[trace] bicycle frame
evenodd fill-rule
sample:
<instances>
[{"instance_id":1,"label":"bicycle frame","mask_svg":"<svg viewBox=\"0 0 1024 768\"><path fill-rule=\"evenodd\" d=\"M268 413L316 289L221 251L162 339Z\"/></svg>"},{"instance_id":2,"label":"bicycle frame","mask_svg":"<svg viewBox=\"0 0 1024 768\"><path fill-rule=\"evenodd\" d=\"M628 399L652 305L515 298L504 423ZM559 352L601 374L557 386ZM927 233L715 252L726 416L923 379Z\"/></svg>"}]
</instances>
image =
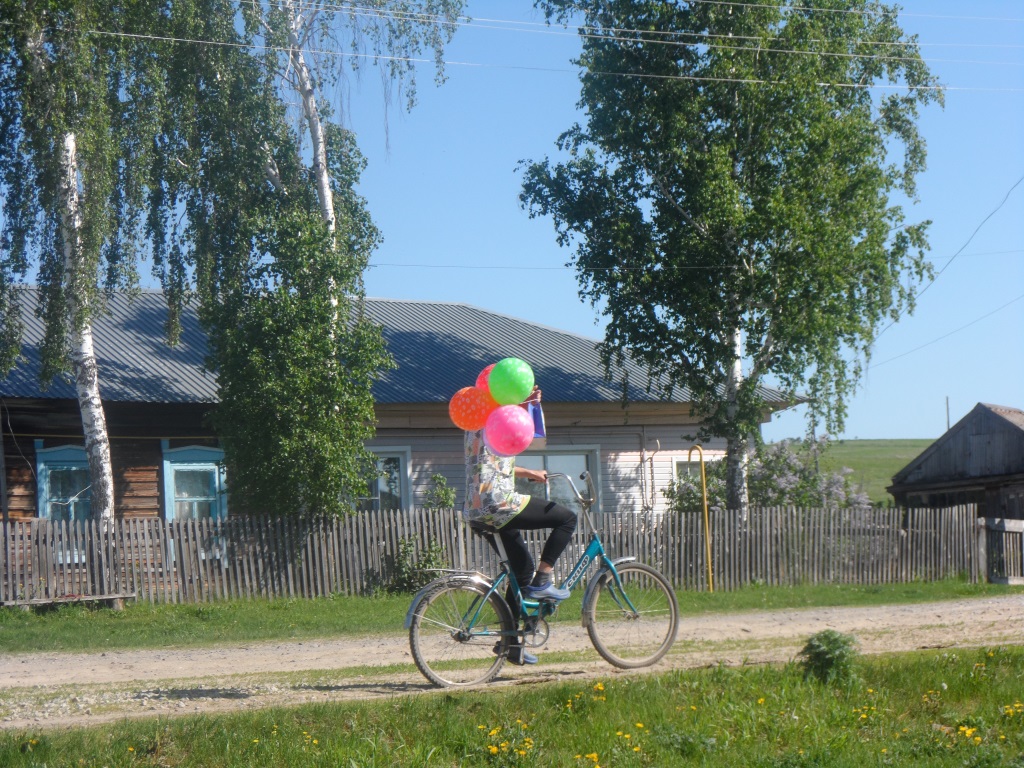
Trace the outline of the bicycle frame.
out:
<instances>
[{"instance_id":1,"label":"bicycle frame","mask_svg":"<svg viewBox=\"0 0 1024 768\"><path fill-rule=\"evenodd\" d=\"M588 472L581 477L587 484L590 494L588 499L582 496L568 475L561 473L548 474L548 479L559 477L565 478L581 506L583 519L590 530L590 539L587 546L561 585L565 589L573 590L593 564L598 563L602 566L596 578L591 581L584 596L584 606L591 589L601 581L601 574L607 572L614 581L616 589L612 591L613 597L620 607L635 613L636 609L623 589L615 564L634 561L636 557L609 558L589 514L597 495ZM441 578L465 578L488 588L479 603L475 603L463 618L462 623L463 632L473 627L481 609L492 594L496 593L503 598L504 584L508 582L520 605L519 619L525 623L532 619L542 619L552 614L558 605L550 601L537 601L522 597L520 586L510 568L506 554L500 540L491 533L492 541L500 556L500 573L492 581L478 571L444 571L447 575ZM406 617L405 626L410 626L417 604L435 585L431 584L420 590L414 597Z\"/></svg>"}]
</instances>

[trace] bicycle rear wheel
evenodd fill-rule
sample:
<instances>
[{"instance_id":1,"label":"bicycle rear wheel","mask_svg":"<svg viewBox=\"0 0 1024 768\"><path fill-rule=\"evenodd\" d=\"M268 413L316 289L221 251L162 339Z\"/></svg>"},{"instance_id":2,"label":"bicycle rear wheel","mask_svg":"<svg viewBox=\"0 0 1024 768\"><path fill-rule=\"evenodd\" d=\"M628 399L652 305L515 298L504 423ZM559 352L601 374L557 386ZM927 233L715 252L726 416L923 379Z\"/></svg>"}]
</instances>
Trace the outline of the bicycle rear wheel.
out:
<instances>
[{"instance_id":1,"label":"bicycle rear wheel","mask_svg":"<svg viewBox=\"0 0 1024 768\"><path fill-rule=\"evenodd\" d=\"M674 592L668 580L655 569L641 563L624 563L616 567L622 587L617 586L610 570L598 575L600 580L590 593L584 612L588 633L596 650L608 663L621 668L637 668L652 665L665 655L674 642L678 626L678 607Z\"/></svg>"},{"instance_id":2,"label":"bicycle rear wheel","mask_svg":"<svg viewBox=\"0 0 1024 768\"><path fill-rule=\"evenodd\" d=\"M509 607L500 595L488 592L486 586L465 580L445 580L423 598L415 610L410 627L410 646L417 667L431 682L444 687L470 686L487 682L495 677L503 665L516 629Z\"/></svg>"}]
</instances>

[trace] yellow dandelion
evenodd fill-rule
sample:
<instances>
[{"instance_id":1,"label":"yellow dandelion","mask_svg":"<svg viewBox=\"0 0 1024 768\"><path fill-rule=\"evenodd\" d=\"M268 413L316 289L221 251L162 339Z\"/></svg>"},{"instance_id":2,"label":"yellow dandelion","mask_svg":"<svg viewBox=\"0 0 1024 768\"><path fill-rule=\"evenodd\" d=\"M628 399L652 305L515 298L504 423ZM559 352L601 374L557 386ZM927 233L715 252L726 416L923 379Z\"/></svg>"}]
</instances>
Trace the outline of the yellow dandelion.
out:
<instances>
[{"instance_id":1,"label":"yellow dandelion","mask_svg":"<svg viewBox=\"0 0 1024 768\"><path fill-rule=\"evenodd\" d=\"M595 751L594 753L590 753L585 755L585 758L593 761L596 763L599 759L597 754Z\"/></svg>"},{"instance_id":2,"label":"yellow dandelion","mask_svg":"<svg viewBox=\"0 0 1024 768\"><path fill-rule=\"evenodd\" d=\"M604 691L605 687L602 682L599 682L592 687L596 691Z\"/></svg>"},{"instance_id":3,"label":"yellow dandelion","mask_svg":"<svg viewBox=\"0 0 1024 768\"><path fill-rule=\"evenodd\" d=\"M128 752L134 752L134 747L129 746L127 749Z\"/></svg>"},{"instance_id":4,"label":"yellow dandelion","mask_svg":"<svg viewBox=\"0 0 1024 768\"><path fill-rule=\"evenodd\" d=\"M252 743L257 744L259 743L259 739L257 738L252 740Z\"/></svg>"},{"instance_id":5,"label":"yellow dandelion","mask_svg":"<svg viewBox=\"0 0 1024 768\"><path fill-rule=\"evenodd\" d=\"M487 726L483 725L479 725L476 727L480 730L485 730Z\"/></svg>"},{"instance_id":6,"label":"yellow dandelion","mask_svg":"<svg viewBox=\"0 0 1024 768\"><path fill-rule=\"evenodd\" d=\"M494 727L488 734L488 736L492 737L497 735L501 732L499 727Z\"/></svg>"},{"instance_id":7,"label":"yellow dandelion","mask_svg":"<svg viewBox=\"0 0 1024 768\"><path fill-rule=\"evenodd\" d=\"M493 755L497 755L499 751L498 747L494 745L489 745L488 748L489 752Z\"/></svg>"},{"instance_id":8,"label":"yellow dandelion","mask_svg":"<svg viewBox=\"0 0 1024 768\"><path fill-rule=\"evenodd\" d=\"M762 697L757 700L757 704L761 705L765 703L765 698Z\"/></svg>"},{"instance_id":9,"label":"yellow dandelion","mask_svg":"<svg viewBox=\"0 0 1024 768\"><path fill-rule=\"evenodd\" d=\"M312 743L315 745L317 745L319 743L317 739L313 739Z\"/></svg>"},{"instance_id":10,"label":"yellow dandelion","mask_svg":"<svg viewBox=\"0 0 1024 768\"><path fill-rule=\"evenodd\" d=\"M635 725L635 727L640 728L644 728L644 724L641 722L637 722Z\"/></svg>"}]
</instances>

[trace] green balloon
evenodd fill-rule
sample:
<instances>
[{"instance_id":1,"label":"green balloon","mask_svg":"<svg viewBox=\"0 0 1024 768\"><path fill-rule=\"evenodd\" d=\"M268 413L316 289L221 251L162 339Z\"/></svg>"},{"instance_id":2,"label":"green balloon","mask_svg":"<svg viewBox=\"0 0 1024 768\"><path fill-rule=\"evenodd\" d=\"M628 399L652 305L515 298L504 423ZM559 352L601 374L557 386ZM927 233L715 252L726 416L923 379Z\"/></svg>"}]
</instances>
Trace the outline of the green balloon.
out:
<instances>
[{"instance_id":1,"label":"green balloon","mask_svg":"<svg viewBox=\"0 0 1024 768\"><path fill-rule=\"evenodd\" d=\"M506 358L496 363L488 378L488 387L492 398L500 405L513 405L522 403L532 392L535 379L531 367L523 360L516 358Z\"/></svg>"}]
</instances>

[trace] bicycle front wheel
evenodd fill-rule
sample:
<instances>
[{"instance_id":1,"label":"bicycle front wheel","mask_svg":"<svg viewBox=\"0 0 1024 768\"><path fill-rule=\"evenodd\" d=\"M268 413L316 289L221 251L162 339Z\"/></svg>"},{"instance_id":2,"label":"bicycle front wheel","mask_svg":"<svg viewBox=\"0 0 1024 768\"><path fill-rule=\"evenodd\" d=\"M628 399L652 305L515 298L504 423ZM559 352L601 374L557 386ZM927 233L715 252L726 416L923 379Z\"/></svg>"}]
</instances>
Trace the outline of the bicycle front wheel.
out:
<instances>
[{"instance_id":1,"label":"bicycle front wheel","mask_svg":"<svg viewBox=\"0 0 1024 768\"><path fill-rule=\"evenodd\" d=\"M423 598L415 610L410 627L410 647L417 667L431 682L444 687L470 686L487 682L495 677L503 665L516 628L508 605L501 596L474 582L462 580L446 580Z\"/></svg>"},{"instance_id":2,"label":"bicycle front wheel","mask_svg":"<svg viewBox=\"0 0 1024 768\"><path fill-rule=\"evenodd\" d=\"M625 563L615 567L621 581L617 585L611 571L604 571L599 576L600 581L590 593L584 612L589 636L596 650L608 663L621 668L638 668L654 664L666 654L674 642L678 626L678 607L674 592L668 580L655 569L641 563Z\"/></svg>"}]
</instances>

